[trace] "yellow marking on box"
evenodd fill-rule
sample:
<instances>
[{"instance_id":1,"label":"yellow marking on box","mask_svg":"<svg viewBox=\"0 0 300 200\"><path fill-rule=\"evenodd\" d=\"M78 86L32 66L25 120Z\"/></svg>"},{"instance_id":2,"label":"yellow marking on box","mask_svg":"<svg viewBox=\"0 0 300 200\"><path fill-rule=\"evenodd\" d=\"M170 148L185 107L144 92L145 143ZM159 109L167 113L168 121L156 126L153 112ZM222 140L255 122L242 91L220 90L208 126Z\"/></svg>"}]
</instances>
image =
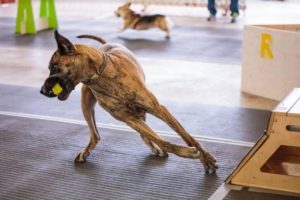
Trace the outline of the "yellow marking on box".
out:
<instances>
[{"instance_id":1,"label":"yellow marking on box","mask_svg":"<svg viewBox=\"0 0 300 200\"><path fill-rule=\"evenodd\" d=\"M273 59L273 54L270 47L272 43L272 36L270 34L266 33L262 33L261 38L261 49L260 54L262 58L267 57L271 59Z\"/></svg>"}]
</instances>

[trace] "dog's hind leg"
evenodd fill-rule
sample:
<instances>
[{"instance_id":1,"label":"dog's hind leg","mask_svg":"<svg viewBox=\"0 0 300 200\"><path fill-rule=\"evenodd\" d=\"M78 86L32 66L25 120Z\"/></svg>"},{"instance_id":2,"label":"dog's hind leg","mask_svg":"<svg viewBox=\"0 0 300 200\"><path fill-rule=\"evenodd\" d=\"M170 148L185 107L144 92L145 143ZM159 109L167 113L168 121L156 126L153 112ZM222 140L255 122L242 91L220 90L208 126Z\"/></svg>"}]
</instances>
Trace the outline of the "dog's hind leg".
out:
<instances>
[{"instance_id":1,"label":"dog's hind leg","mask_svg":"<svg viewBox=\"0 0 300 200\"><path fill-rule=\"evenodd\" d=\"M160 29L166 33L166 34L165 38L168 39L170 39L170 29L164 25L159 25L159 29Z\"/></svg>"},{"instance_id":2,"label":"dog's hind leg","mask_svg":"<svg viewBox=\"0 0 300 200\"><path fill-rule=\"evenodd\" d=\"M166 141L161 138L149 127L147 125L143 120L136 118L128 118L125 120L123 120L126 124L138 132L142 135L142 138L145 138L149 141L154 143L151 144L156 144L159 148L166 152L174 153L175 154L182 157L189 158L199 158L199 151L194 147L188 147L179 145Z\"/></svg>"},{"instance_id":3,"label":"dog's hind leg","mask_svg":"<svg viewBox=\"0 0 300 200\"><path fill-rule=\"evenodd\" d=\"M177 118L173 117L165 107L161 105L156 101L154 103L154 108L152 107L149 111L150 113L166 122L173 130L177 132L190 147L196 147L199 151L199 158L201 161L205 169L206 173L210 172L214 173L218 167L216 163L216 161L209 153L205 151L197 141L188 133L187 132L176 119Z\"/></svg>"},{"instance_id":4,"label":"dog's hind leg","mask_svg":"<svg viewBox=\"0 0 300 200\"><path fill-rule=\"evenodd\" d=\"M165 38L168 39L170 39L170 31L171 30L167 29L165 30L166 34Z\"/></svg>"},{"instance_id":5,"label":"dog's hind leg","mask_svg":"<svg viewBox=\"0 0 300 200\"><path fill-rule=\"evenodd\" d=\"M150 146L148 147L152 150L153 154L159 157L168 157L168 153L160 148L157 144L150 140L148 138L141 134L141 137L147 146Z\"/></svg>"},{"instance_id":6,"label":"dog's hind leg","mask_svg":"<svg viewBox=\"0 0 300 200\"><path fill-rule=\"evenodd\" d=\"M148 139L148 138L141 134L140 135L146 145L152 150L153 154L159 157L168 157L168 153L163 150L156 144L152 141ZM146 122L146 112L143 112L141 119L145 122Z\"/></svg>"},{"instance_id":7,"label":"dog's hind leg","mask_svg":"<svg viewBox=\"0 0 300 200\"><path fill-rule=\"evenodd\" d=\"M94 107L96 103L96 99L89 88L87 86L83 85L81 91L81 105L84 117L88 125L90 134L90 140L88 145L79 153L75 159L75 162L85 162L87 157L89 156L91 152L96 146L100 139L100 136L96 127L94 109Z\"/></svg>"},{"instance_id":8,"label":"dog's hind leg","mask_svg":"<svg viewBox=\"0 0 300 200\"><path fill-rule=\"evenodd\" d=\"M159 20L159 22L157 26L159 26L157 27L166 33L166 34L165 38L168 39L170 39L170 33L172 25L172 21L167 17L163 17L165 18L161 18L161 20Z\"/></svg>"}]
</instances>

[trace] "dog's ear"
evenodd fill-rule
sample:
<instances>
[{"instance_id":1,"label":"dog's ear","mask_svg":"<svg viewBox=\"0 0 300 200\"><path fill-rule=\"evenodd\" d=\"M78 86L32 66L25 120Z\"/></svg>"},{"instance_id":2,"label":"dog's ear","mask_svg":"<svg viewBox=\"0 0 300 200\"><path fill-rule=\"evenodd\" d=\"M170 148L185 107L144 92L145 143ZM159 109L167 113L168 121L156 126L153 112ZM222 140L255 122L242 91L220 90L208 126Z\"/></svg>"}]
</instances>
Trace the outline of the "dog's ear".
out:
<instances>
[{"instance_id":1,"label":"dog's ear","mask_svg":"<svg viewBox=\"0 0 300 200\"><path fill-rule=\"evenodd\" d=\"M60 54L64 55L68 54L75 53L76 50L75 49L74 45L66 38L59 34L57 30L55 30L54 34Z\"/></svg>"},{"instance_id":2,"label":"dog's ear","mask_svg":"<svg viewBox=\"0 0 300 200\"><path fill-rule=\"evenodd\" d=\"M131 2L129 2L125 4L128 8L129 7L131 6Z\"/></svg>"}]
</instances>

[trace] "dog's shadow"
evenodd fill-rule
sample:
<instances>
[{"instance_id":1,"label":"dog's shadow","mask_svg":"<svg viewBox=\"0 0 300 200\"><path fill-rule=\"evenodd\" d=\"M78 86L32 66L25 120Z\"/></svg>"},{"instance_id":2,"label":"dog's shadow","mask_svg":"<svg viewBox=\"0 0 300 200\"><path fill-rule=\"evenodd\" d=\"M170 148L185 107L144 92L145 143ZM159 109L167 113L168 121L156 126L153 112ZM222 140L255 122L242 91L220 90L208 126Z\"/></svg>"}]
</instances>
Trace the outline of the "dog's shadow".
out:
<instances>
[{"instance_id":1,"label":"dog's shadow","mask_svg":"<svg viewBox=\"0 0 300 200\"><path fill-rule=\"evenodd\" d=\"M150 154L145 157L141 163L142 168L143 167L145 166L151 168L158 167L162 166L166 164L168 160L168 157L160 157Z\"/></svg>"},{"instance_id":2,"label":"dog's shadow","mask_svg":"<svg viewBox=\"0 0 300 200\"><path fill-rule=\"evenodd\" d=\"M150 35L148 38L146 37L141 38L135 37L118 36L117 38L118 42L125 46L131 50L134 51L141 50L145 50L148 52L152 50L153 51L158 51L165 50L169 48L171 44L171 39L167 39L163 37L155 38L155 39L150 37Z\"/></svg>"},{"instance_id":3,"label":"dog's shadow","mask_svg":"<svg viewBox=\"0 0 300 200\"><path fill-rule=\"evenodd\" d=\"M161 158L156 156L152 154L145 156L143 159L139 160L139 161L136 166L136 169L138 173L144 175L142 176L147 176L149 177L158 171L164 170L166 166L168 161L168 157L164 158Z\"/></svg>"}]
</instances>

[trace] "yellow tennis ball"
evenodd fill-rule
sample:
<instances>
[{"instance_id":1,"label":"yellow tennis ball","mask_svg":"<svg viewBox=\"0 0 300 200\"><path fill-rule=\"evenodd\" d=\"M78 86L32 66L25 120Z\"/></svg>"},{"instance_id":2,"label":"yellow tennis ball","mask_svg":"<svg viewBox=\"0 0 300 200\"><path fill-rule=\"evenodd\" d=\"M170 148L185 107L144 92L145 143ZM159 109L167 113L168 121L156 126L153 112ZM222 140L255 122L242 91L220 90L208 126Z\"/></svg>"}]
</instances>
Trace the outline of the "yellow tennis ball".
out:
<instances>
[{"instance_id":1,"label":"yellow tennis ball","mask_svg":"<svg viewBox=\"0 0 300 200\"><path fill-rule=\"evenodd\" d=\"M59 83L56 83L52 89L52 91L56 96L60 94L63 90Z\"/></svg>"}]
</instances>

